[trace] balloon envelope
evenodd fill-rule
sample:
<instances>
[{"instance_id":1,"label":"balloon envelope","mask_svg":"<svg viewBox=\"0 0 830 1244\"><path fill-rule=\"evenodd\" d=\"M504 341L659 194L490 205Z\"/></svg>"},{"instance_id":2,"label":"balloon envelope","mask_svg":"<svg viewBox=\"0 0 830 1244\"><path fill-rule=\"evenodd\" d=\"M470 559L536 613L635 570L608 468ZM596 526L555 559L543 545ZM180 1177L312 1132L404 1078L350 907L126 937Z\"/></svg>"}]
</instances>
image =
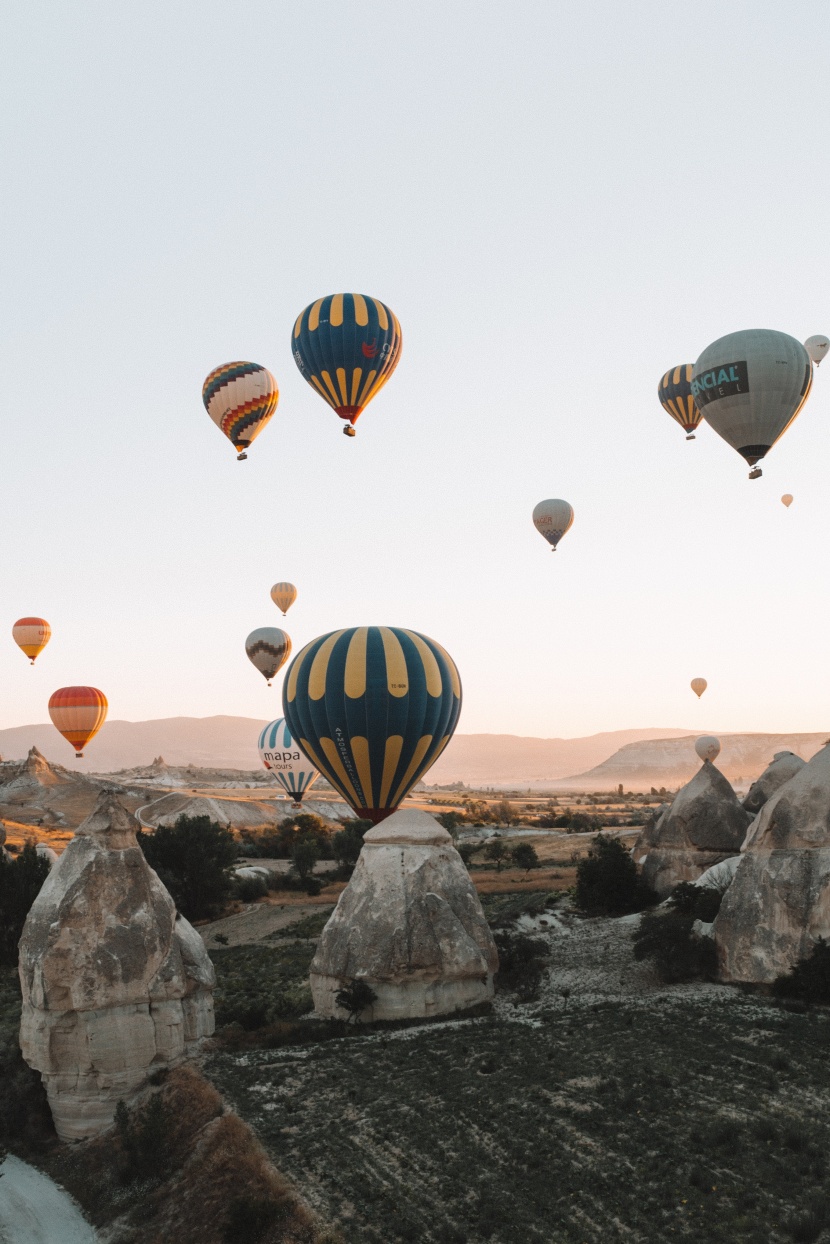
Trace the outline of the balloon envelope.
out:
<instances>
[{"instance_id":1,"label":"balloon envelope","mask_svg":"<svg viewBox=\"0 0 830 1244\"><path fill-rule=\"evenodd\" d=\"M830 341L824 334L818 334L810 337L803 343L812 362L818 366L827 353L830 348Z\"/></svg>"},{"instance_id":2,"label":"balloon envelope","mask_svg":"<svg viewBox=\"0 0 830 1244\"><path fill-rule=\"evenodd\" d=\"M771 330L757 329L733 333L719 339L706 348L695 363L692 384L694 398L705 419L723 439L753 465L763 458L795 418L809 395L812 379L812 366L805 347L788 334Z\"/></svg>"},{"instance_id":3,"label":"balloon envelope","mask_svg":"<svg viewBox=\"0 0 830 1244\"><path fill-rule=\"evenodd\" d=\"M291 650L291 641L287 634L279 628L264 627L257 629L250 633L245 642L246 654L254 666L263 674L269 686L272 679L290 656Z\"/></svg>"},{"instance_id":4,"label":"balloon envelope","mask_svg":"<svg viewBox=\"0 0 830 1244\"><path fill-rule=\"evenodd\" d=\"M278 582L272 586L270 592L271 598L274 603L281 611L284 616L296 599L297 595L297 590L295 586L288 582Z\"/></svg>"},{"instance_id":5,"label":"balloon envelope","mask_svg":"<svg viewBox=\"0 0 830 1244\"><path fill-rule=\"evenodd\" d=\"M204 404L211 418L239 452L240 460L246 456L244 452L270 420L278 405L279 393L275 377L265 368L252 362L239 361L223 364L210 373L204 381L202 394Z\"/></svg>"},{"instance_id":6,"label":"balloon envelope","mask_svg":"<svg viewBox=\"0 0 830 1244\"><path fill-rule=\"evenodd\" d=\"M444 649L432 639L403 627L350 627L317 637L299 653L289 668L283 688L283 708L290 732L310 759L359 816L378 822L390 815L445 748L455 729L461 709L462 690L456 666Z\"/></svg>"},{"instance_id":7,"label":"balloon envelope","mask_svg":"<svg viewBox=\"0 0 830 1244\"><path fill-rule=\"evenodd\" d=\"M570 529L574 519L574 511L568 502L560 499L547 499L539 502L534 508L532 518L535 527L551 546L554 552L563 535Z\"/></svg>"},{"instance_id":8,"label":"balloon envelope","mask_svg":"<svg viewBox=\"0 0 830 1244\"><path fill-rule=\"evenodd\" d=\"M296 803L300 803L319 775L318 771L302 753L290 732L285 720L281 717L270 723L260 733L258 744L259 756L265 768L274 774L277 781Z\"/></svg>"},{"instance_id":9,"label":"balloon envelope","mask_svg":"<svg viewBox=\"0 0 830 1244\"><path fill-rule=\"evenodd\" d=\"M706 679L702 678L693 678L690 684L691 688L696 695L700 698L706 689L708 684Z\"/></svg>"},{"instance_id":10,"label":"balloon envelope","mask_svg":"<svg viewBox=\"0 0 830 1244\"><path fill-rule=\"evenodd\" d=\"M702 736L695 741L695 749L698 756L704 762L709 761L713 763L719 754L721 747L718 737L713 736Z\"/></svg>"},{"instance_id":11,"label":"balloon envelope","mask_svg":"<svg viewBox=\"0 0 830 1244\"><path fill-rule=\"evenodd\" d=\"M400 324L391 309L377 299L359 294L343 293L324 297L307 306L297 319L293 330L292 351L296 364L304 378L349 426L354 425L364 408L387 382L399 361L402 343Z\"/></svg>"},{"instance_id":12,"label":"balloon envelope","mask_svg":"<svg viewBox=\"0 0 830 1244\"><path fill-rule=\"evenodd\" d=\"M692 380L693 364L678 365L664 374L658 387L658 397L663 407L679 424L687 434L687 439L694 439L693 433L700 423L703 416L695 403L692 393Z\"/></svg>"},{"instance_id":13,"label":"balloon envelope","mask_svg":"<svg viewBox=\"0 0 830 1244\"><path fill-rule=\"evenodd\" d=\"M48 622L43 618L32 616L18 619L13 626L12 633L14 640L21 649L30 659L32 666L39 654L45 647L51 637L51 629Z\"/></svg>"},{"instance_id":14,"label":"balloon envelope","mask_svg":"<svg viewBox=\"0 0 830 1244\"><path fill-rule=\"evenodd\" d=\"M792 494L784 494L781 498L783 505L788 508L792 503L793 499L794 499Z\"/></svg>"},{"instance_id":15,"label":"balloon envelope","mask_svg":"<svg viewBox=\"0 0 830 1244\"><path fill-rule=\"evenodd\" d=\"M87 686L62 687L51 696L48 706L49 715L54 725L73 747L78 758L82 758L84 748L100 729L106 718L109 703L103 693L96 688Z\"/></svg>"}]
</instances>

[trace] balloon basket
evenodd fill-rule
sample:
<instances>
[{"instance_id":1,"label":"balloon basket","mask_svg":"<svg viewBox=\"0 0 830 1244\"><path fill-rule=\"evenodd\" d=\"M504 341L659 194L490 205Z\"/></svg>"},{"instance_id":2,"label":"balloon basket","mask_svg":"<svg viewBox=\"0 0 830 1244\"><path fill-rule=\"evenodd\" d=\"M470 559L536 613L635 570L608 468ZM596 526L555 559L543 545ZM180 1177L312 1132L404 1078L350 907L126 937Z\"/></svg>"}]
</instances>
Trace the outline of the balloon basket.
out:
<instances>
[{"instance_id":1,"label":"balloon basket","mask_svg":"<svg viewBox=\"0 0 830 1244\"><path fill-rule=\"evenodd\" d=\"M686 436L686 440L689 441L695 440L696 438L694 434L689 434Z\"/></svg>"},{"instance_id":2,"label":"balloon basket","mask_svg":"<svg viewBox=\"0 0 830 1244\"><path fill-rule=\"evenodd\" d=\"M344 435L348 437L355 437L356 433L355 429L350 425L346 425L343 430Z\"/></svg>"},{"instance_id":3,"label":"balloon basket","mask_svg":"<svg viewBox=\"0 0 830 1244\"><path fill-rule=\"evenodd\" d=\"M761 468L757 467L750 471L748 478L751 480L756 479L762 477L763 472Z\"/></svg>"}]
</instances>

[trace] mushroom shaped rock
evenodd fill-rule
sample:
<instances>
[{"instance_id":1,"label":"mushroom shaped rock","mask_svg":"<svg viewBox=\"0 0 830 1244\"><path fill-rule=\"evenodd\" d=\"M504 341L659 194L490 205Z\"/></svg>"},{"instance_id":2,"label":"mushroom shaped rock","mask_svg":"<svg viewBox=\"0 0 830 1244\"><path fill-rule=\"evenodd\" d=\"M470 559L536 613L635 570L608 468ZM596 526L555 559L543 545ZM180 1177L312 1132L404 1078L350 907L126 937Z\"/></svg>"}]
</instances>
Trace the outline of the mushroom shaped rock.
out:
<instances>
[{"instance_id":1,"label":"mushroom shaped rock","mask_svg":"<svg viewBox=\"0 0 830 1244\"><path fill-rule=\"evenodd\" d=\"M743 802L743 807L753 815L757 814L763 806L776 791L793 777L804 767L805 763L799 756L789 751L782 751L775 754L773 759L756 781L752 784Z\"/></svg>"},{"instance_id":2,"label":"mushroom shaped rock","mask_svg":"<svg viewBox=\"0 0 830 1244\"><path fill-rule=\"evenodd\" d=\"M102 791L91 815L80 827L49 874L28 915L20 942L20 975L23 999L20 1038L24 1059L42 1075L58 1136L67 1141L95 1136L112 1124L117 1104L142 1088L151 1074L195 1051L203 1038L213 1033L213 967L197 932L176 911L172 898L147 862L134 836L139 824L110 791Z\"/></svg>"},{"instance_id":3,"label":"mushroom shaped rock","mask_svg":"<svg viewBox=\"0 0 830 1244\"><path fill-rule=\"evenodd\" d=\"M457 1012L491 999L498 962L496 947L468 873L447 832L429 814L412 808L398 811L366 833L354 873L324 929L311 968L311 990L318 1015L343 1017L334 996L354 981L366 982L377 997L357 1018L366 1021L423 1017Z\"/></svg>"},{"instance_id":4,"label":"mushroom shaped rock","mask_svg":"<svg viewBox=\"0 0 830 1244\"><path fill-rule=\"evenodd\" d=\"M826 745L765 803L752 825L736 875L724 897L714 928L720 979L768 984L792 969L800 960L808 956L819 938L830 938L830 745Z\"/></svg>"},{"instance_id":5,"label":"mushroom shaped rock","mask_svg":"<svg viewBox=\"0 0 830 1244\"><path fill-rule=\"evenodd\" d=\"M661 899L667 897L679 882L695 881L711 866L738 853L752 817L741 806L730 783L710 761L706 761L695 775L677 794L670 807L653 828L648 851L643 862L643 878ZM635 848L634 860L643 858Z\"/></svg>"}]
</instances>

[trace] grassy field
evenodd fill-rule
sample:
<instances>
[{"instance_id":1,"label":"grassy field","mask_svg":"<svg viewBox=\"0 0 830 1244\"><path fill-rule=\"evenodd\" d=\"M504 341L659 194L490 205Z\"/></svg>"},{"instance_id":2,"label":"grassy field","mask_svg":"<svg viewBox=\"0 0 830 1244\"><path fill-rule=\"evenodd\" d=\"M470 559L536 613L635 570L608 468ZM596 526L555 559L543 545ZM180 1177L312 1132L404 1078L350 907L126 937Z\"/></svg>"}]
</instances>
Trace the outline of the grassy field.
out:
<instances>
[{"instance_id":1,"label":"grassy field","mask_svg":"<svg viewBox=\"0 0 830 1244\"><path fill-rule=\"evenodd\" d=\"M396 1242L594 1244L675 1240L759 1244L830 1241L830 1200L823 1193L830 1139L830 1016L826 1011L792 1012L765 998L716 985L662 986L631 956L631 919L583 921L560 910L558 929L545 933L552 954L544 988L537 1002L520 1006L503 993L489 1017L392 1030L353 1033L339 1040L277 1048L250 1032L244 1049L217 1051L207 1058L205 1072L255 1131L280 1169L293 1178L316 1210L352 1244ZM522 906L515 893L485 899L491 922L504 925ZM543 896L531 895L530 906L543 910Z\"/></svg>"}]
</instances>

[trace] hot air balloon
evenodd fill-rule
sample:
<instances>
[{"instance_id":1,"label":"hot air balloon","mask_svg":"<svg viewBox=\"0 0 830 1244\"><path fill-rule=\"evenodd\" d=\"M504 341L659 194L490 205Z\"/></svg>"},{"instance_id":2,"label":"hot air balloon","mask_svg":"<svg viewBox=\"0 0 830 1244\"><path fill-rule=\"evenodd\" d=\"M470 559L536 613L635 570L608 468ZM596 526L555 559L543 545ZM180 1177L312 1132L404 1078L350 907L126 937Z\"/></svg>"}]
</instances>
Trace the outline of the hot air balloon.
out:
<instances>
[{"instance_id":1,"label":"hot air balloon","mask_svg":"<svg viewBox=\"0 0 830 1244\"><path fill-rule=\"evenodd\" d=\"M292 351L296 364L304 378L347 423L343 430L346 435L355 436L354 425L365 407L389 379L399 360L402 342L400 324L388 306L374 298L358 294L347 293L326 296L309 305L298 317L293 330Z\"/></svg>"},{"instance_id":2,"label":"hot air balloon","mask_svg":"<svg viewBox=\"0 0 830 1244\"><path fill-rule=\"evenodd\" d=\"M784 506L788 508L792 503L794 498L792 494L785 494L781 496L781 501Z\"/></svg>"},{"instance_id":3,"label":"hot air balloon","mask_svg":"<svg viewBox=\"0 0 830 1244\"><path fill-rule=\"evenodd\" d=\"M691 388L693 364L678 365L664 374L658 387L658 397L663 407L680 425L687 434L686 440L695 439L694 432L701 422L702 416L694 401Z\"/></svg>"},{"instance_id":4,"label":"hot air balloon","mask_svg":"<svg viewBox=\"0 0 830 1244\"><path fill-rule=\"evenodd\" d=\"M713 763L719 754L721 747L719 740L714 736L702 736L695 741L695 749L698 756L704 763L708 761Z\"/></svg>"},{"instance_id":5,"label":"hot air balloon","mask_svg":"<svg viewBox=\"0 0 830 1244\"><path fill-rule=\"evenodd\" d=\"M283 688L283 708L288 728L304 752L359 816L377 823L392 813L446 747L456 727L461 707L461 684L455 664L438 642L403 627L349 627L320 636L302 649L289 668Z\"/></svg>"},{"instance_id":6,"label":"hot air balloon","mask_svg":"<svg viewBox=\"0 0 830 1244\"><path fill-rule=\"evenodd\" d=\"M291 654L291 641L287 634L279 628L269 627L262 627L251 632L245 642L245 648L248 658L266 679L268 686Z\"/></svg>"},{"instance_id":7,"label":"hot air balloon","mask_svg":"<svg viewBox=\"0 0 830 1244\"><path fill-rule=\"evenodd\" d=\"M693 678L690 684L691 688L696 695L700 698L708 686L707 680L703 678Z\"/></svg>"},{"instance_id":8,"label":"hot air balloon","mask_svg":"<svg viewBox=\"0 0 830 1244\"><path fill-rule=\"evenodd\" d=\"M274 774L277 781L293 799L295 806L299 806L319 775L318 771L302 753L283 718L279 718L267 725L260 734L258 742L259 756L265 768Z\"/></svg>"},{"instance_id":9,"label":"hot air balloon","mask_svg":"<svg viewBox=\"0 0 830 1244\"><path fill-rule=\"evenodd\" d=\"M30 660L31 665L35 664L36 658L45 647L51 638L51 629L49 624L45 619L33 616L18 619L12 629L12 634L16 643Z\"/></svg>"},{"instance_id":10,"label":"hot air balloon","mask_svg":"<svg viewBox=\"0 0 830 1244\"><path fill-rule=\"evenodd\" d=\"M555 499L549 499L538 502L533 511L532 519L536 528L552 547L552 552L556 551L558 543L571 526L574 520L574 512L570 504L563 500Z\"/></svg>"},{"instance_id":11,"label":"hot air balloon","mask_svg":"<svg viewBox=\"0 0 830 1244\"><path fill-rule=\"evenodd\" d=\"M278 404L279 392L275 377L265 368L252 362L238 361L224 364L212 371L204 381L202 394L205 407L214 423L219 427L238 451L238 461L246 459L246 450L272 417Z\"/></svg>"},{"instance_id":12,"label":"hot air balloon","mask_svg":"<svg viewBox=\"0 0 830 1244\"><path fill-rule=\"evenodd\" d=\"M749 479L757 478L763 473L755 464L765 456L795 418L809 395L812 379L812 365L805 347L793 337L778 331L759 329L733 333L719 339L706 348L695 363L692 384L694 398L708 424L753 467Z\"/></svg>"},{"instance_id":13,"label":"hot air balloon","mask_svg":"<svg viewBox=\"0 0 830 1244\"><path fill-rule=\"evenodd\" d=\"M830 348L830 341L824 334L818 334L810 337L803 343L812 362L818 367Z\"/></svg>"},{"instance_id":14,"label":"hot air balloon","mask_svg":"<svg viewBox=\"0 0 830 1244\"><path fill-rule=\"evenodd\" d=\"M288 582L278 582L272 586L270 592L271 598L274 603L282 612L285 617L288 610L297 598L297 590L295 586Z\"/></svg>"},{"instance_id":15,"label":"hot air balloon","mask_svg":"<svg viewBox=\"0 0 830 1244\"><path fill-rule=\"evenodd\" d=\"M99 689L87 686L62 687L52 695L48 704L49 715L54 725L75 750L77 758L83 758L83 750L100 729L106 719L108 707L107 699Z\"/></svg>"}]
</instances>

